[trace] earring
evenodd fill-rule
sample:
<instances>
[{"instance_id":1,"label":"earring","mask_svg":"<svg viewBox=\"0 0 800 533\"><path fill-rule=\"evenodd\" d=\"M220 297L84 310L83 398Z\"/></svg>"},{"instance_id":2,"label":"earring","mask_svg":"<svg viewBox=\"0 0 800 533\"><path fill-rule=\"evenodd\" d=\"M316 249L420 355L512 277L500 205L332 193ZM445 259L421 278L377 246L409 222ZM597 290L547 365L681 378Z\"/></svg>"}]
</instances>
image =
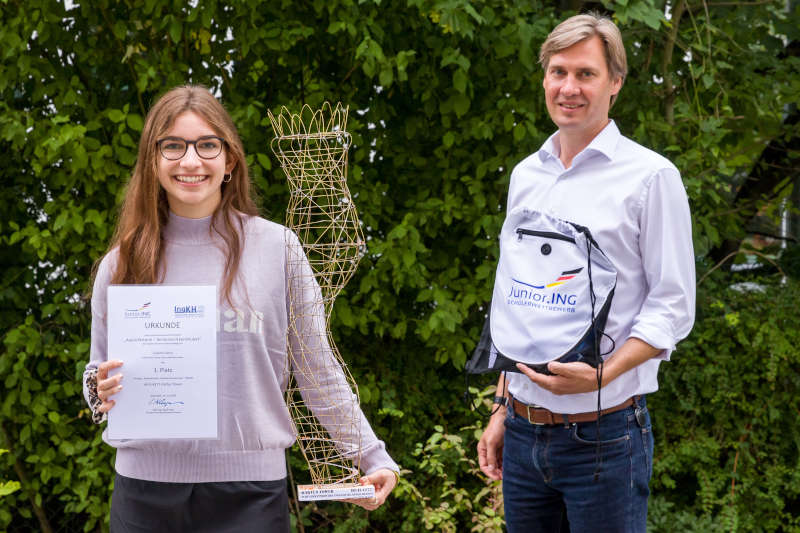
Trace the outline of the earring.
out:
<instances>
[{"instance_id":1,"label":"earring","mask_svg":"<svg viewBox=\"0 0 800 533\"><path fill-rule=\"evenodd\" d=\"M230 173L228 173L224 175L223 182L226 183L230 182L232 177Z\"/></svg>"}]
</instances>

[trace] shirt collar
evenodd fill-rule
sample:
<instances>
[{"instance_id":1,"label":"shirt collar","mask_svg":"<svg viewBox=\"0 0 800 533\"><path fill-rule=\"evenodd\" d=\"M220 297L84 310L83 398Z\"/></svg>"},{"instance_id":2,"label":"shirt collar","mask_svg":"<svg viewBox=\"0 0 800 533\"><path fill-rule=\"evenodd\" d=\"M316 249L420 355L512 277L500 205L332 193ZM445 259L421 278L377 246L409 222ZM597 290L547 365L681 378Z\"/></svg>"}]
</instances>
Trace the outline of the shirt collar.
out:
<instances>
[{"instance_id":1,"label":"shirt collar","mask_svg":"<svg viewBox=\"0 0 800 533\"><path fill-rule=\"evenodd\" d=\"M606 156L609 160L613 160L617 145L621 134L613 119L607 125L578 155L585 153L593 152L600 153ZM560 148L558 144L559 131L557 131L547 139L538 152L541 161L543 162L550 158L558 158L560 154Z\"/></svg>"}]
</instances>

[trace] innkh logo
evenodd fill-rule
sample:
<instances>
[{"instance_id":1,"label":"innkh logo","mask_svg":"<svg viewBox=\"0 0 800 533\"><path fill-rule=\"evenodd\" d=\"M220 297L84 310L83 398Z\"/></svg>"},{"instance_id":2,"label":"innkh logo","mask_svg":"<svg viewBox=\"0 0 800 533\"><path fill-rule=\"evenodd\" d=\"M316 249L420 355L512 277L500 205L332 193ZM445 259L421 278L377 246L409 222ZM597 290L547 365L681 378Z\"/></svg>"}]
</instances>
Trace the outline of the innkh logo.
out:
<instances>
[{"instance_id":1,"label":"innkh logo","mask_svg":"<svg viewBox=\"0 0 800 533\"><path fill-rule=\"evenodd\" d=\"M180 318L191 317L204 317L204 305L198 305L188 304L186 305L174 306L173 310L175 318L182 317Z\"/></svg>"}]
</instances>

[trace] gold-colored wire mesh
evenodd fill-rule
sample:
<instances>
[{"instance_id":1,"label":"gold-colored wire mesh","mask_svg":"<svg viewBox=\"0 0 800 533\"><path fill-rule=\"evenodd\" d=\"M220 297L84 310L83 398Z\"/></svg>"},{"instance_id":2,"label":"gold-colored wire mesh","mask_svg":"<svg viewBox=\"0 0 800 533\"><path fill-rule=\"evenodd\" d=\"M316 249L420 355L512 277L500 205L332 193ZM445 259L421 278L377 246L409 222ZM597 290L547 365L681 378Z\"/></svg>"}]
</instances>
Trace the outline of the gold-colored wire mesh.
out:
<instances>
[{"instance_id":1,"label":"gold-colored wire mesh","mask_svg":"<svg viewBox=\"0 0 800 533\"><path fill-rule=\"evenodd\" d=\"M297 434L297 441L308 464L313 484L355 482L359 475L362 421L356 385L330 334L330 315L335 298L353 274L364 251L364 239L353 201L346 182L347 160L351 137L345 130L348 110L338 103L334 108L327 102L316 112L305 104L299 114L293 114L284 106L276 117L270 111L269 116L275 135L270 147L279 160L289 184L290 198L286 213L287 239L286 243L289 299L288 354L289 374L286 399Z\"/></svg>"}]
</instances>

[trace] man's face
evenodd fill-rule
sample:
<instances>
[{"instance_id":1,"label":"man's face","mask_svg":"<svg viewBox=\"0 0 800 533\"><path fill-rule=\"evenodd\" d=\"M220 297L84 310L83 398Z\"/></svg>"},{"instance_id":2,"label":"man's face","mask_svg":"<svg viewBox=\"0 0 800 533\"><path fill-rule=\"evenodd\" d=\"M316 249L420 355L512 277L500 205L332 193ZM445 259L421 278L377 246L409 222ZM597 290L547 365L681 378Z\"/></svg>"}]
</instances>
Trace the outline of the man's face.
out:
<instances>
[{"instance_id":1,"label":"man's face","mask_svg":"<svg viewBox=\"0 0 800 533\"><path fill-rule=\"evenodd\" d=\"M566 134L593 137L607 125L611 97L620 91L622 80L618 78L612 81L606 62L603 43L598 36L593 36L555 54L551 57L546 70L543 83L548 111L555 124Z\"/></svg>"}]
</instances>

